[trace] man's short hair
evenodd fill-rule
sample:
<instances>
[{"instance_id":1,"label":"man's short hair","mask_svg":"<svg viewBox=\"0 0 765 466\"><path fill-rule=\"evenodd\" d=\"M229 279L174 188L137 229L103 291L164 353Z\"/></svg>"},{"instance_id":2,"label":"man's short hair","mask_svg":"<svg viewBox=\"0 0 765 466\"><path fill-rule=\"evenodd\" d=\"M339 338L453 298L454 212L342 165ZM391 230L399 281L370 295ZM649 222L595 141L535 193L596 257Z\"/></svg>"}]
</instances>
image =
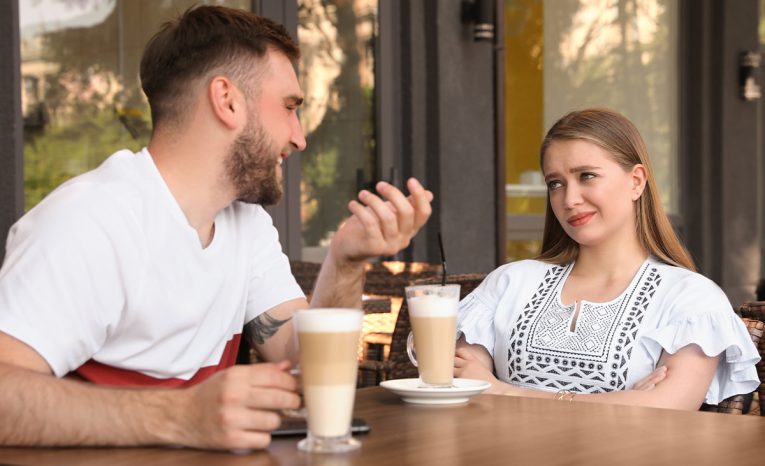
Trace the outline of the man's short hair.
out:
<instances>
[{"instance_id":1,"label":"man's short hair","mask_svg":"<svg viewBox=\"0 0 765 466\"><path fill-rule=\"evenodd\" d=\"M253 70L253 58L259 59L264 57L270 47L282 52L291 60L299 59L299 48L283 26L270 20L247 11L217 6L201 6L190 8L177 19L164 23L159 32L154 35L145 48L140 65L140 77L142 88L148 99L154 127L166 123L179 123L191 104L189 88L198 79L209 75L214 72L226 75L240 85L247 96L256 92L248 86L254 83L262 70Z\"/></svg>"}]
</instances>

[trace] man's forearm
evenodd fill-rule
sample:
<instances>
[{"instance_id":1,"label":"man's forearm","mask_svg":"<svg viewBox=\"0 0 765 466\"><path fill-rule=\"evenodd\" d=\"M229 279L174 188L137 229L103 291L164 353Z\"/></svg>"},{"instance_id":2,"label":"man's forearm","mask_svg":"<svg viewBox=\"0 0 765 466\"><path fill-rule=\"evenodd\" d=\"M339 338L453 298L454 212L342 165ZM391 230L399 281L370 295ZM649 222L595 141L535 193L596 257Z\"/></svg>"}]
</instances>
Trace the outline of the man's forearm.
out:
<instances>
[{"instance_id":1,"label":"man's forearm","mask_svg":"<svg viewBox=\"0 0 765 466\"><path fill-rule=\"evenodd\" d=\"M361 299L364 282L364 261L342 261L335 258L331 250L323 264L316 283L310 305L314 307L330 307L361 308Z\"/></svg>"},{"instance_id":2,"label":"man's forearm","mask_svg":"<svg viewBox=\"0 0 765 466\"><path fill-rule=\"evenodd\" d=\"M57 379L52 376L1 364L0 366L0 446L115 445L123 446L134 445L181 443L173 413L179 401L177 390L131 390L106 388L69 380Z\"/></svg>"}]
</instances>

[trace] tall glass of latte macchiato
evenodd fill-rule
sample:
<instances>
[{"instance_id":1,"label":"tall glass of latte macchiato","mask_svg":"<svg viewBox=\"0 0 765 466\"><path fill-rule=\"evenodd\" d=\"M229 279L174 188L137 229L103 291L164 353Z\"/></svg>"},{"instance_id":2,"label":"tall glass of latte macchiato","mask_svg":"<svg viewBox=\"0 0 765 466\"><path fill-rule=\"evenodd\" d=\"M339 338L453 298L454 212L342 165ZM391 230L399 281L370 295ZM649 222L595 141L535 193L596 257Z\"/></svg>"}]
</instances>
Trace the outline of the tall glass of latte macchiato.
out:
<instances>
[{"instance_id":1,"label":"tall glass of latte macchiato","mask_svg":"<svg viewBox=\"0 0 765 466\"><path fill-rule=\"evenodd\" d=\"M452 387L456 339L456 322L460 291L460 285L453 284L449 285L420 285L407 287L405 290L412 330L407 343L407 348L411 361L417 368L423 385L427 387L440 387L447 388Z\"/></svg>"},{"instance_id":2,"label":"tall glass of latte macchiato","mask_svg":"<svg viewBox=\"0 0 765 466\"><path fill-rule=\"evenodd\" d=\"M315 452L341 452L359 448L361 443L351 437L350 429L355 396L358 362L356 358L363 318L363 311L354 309L325 308L302 310L296 313L296 322L299 344L299 360L302 376L304 401L307 409L308 437L297 444L300 450Z\"/></svg>"}]
</instances>

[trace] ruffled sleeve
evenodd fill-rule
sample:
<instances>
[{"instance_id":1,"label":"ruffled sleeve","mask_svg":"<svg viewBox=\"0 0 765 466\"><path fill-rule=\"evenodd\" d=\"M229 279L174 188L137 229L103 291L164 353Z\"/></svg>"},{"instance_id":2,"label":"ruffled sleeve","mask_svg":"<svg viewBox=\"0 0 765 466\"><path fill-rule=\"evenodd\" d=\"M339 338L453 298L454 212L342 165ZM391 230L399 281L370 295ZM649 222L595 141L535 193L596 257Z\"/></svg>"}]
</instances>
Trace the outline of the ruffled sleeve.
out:
<instances>
[{"instance_id":1,"label":"ruffled sleeve","mask_svg":"<svg viewBox=\"0 0 765 466\"><path fill-rule=\"evenodd\" d=\"M697 275L678 288L678 294L672 302L663 323L643 336L643 342L648 348L650 353L659 355L662 349L671 355L689 344L697 344L707 356L720 356L720 360L705 397L705 403L716 404L733 395L749 393L755 390L760 384L755 366L760 359L758 352L743 322L733 311L725 294L712 282Z\"/></svg>"},{"instance_id":2,"label":"ruffled sleeve","mask_svg":"<svg viewBox=\"0 0 765 466\"><path fill-rule=\"evenodd\" d=\"M499 301L509 287L510 281L510 272L517 267L509 263L491 272L481 284L471 293L462 300L459 305L457 321L457 338L464 335L467 343L474 344L479 344L485 347L490 354L494 355L495 333L495 316Z\"/></svg>"},{"instance_id":3,"label":"ruffled sleeve","mask_svg":"<svg viewBox=\"0 0 765 466\"><path fill-rule=\"evenodd\" d=\"M457 324L457 338L464 335L467 343L474 344L479 344L485 347L490 354L494 354L494 342L495 338L494 327L494 309L484 304L480 298L476 295L476 290L461 301L459 306Z\"/></svg>"}]
</instances>

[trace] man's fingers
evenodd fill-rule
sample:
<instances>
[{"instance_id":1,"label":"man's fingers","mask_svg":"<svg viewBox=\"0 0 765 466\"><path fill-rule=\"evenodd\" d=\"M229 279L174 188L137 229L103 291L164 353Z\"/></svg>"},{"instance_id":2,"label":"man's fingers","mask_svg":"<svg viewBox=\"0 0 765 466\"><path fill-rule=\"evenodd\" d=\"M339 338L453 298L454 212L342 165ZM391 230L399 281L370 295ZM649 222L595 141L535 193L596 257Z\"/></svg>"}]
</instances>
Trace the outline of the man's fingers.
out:
<instances>
[{"instance_id":1,"label":"man's fingers","mask_svg":"<svg viewBox=\"0 0 765 466\"><path fill-rule=\"evenodd\" d=\"M396 213L392 207L376 195L363 189L359 194L359 198L377 217L383 238L389 241L397 238L399 231L398 221Z\"/></svg>"},{"instance_id":2,"label":"man's fingers","mask_svg":"<svg viewBox=\"0 0 765 466\"><path fill-rule=\"evenodd\" d=\"M270 410L287 409L298 409L300 406L300 397L294 392L271 388L251 388L245 401L245 407L253 409L266 409Z\"/></svg>"},{"instance_id":3,"label":"man's fingers","mask_svg":"<svg viewBox=\"0 0 765 466\"><path fill-rule=\"evenodd\" d=\"M247 369L246 373L241 376L246 377L251 387L266 388L276 388L294 392L297 388L297 382L296 378L288 373L285 368L281 368L285 365L281 362L276 364L272 363L265 363L242 366Z\"/></svg>"},{"instance_id":4,"label":"man's fingers","mask_svg":"<svg viewBox=\"0 0 765 466\"><path fill-rule=\"evenodd\" d=\"M281 423L281 416L275 412L267 410L241 409L230 409L220 413L221 423L224 428L224 432L231 433L242 431L270 432L279 427Z\"/></svg>"},{"instance_id":5,"label":"man's fingers","mask_svg":"<svg viewBox=\"0 0 765 466\"><path fill-rule=\"evenodd\" d=\"M375 189L390 203L388 207L391 207L397 218L398 229L399 233L409 237L413 235L414 231L414 207L401 191L394 186L386 182L378 182Z\"/></svg>"},{"instance_id":6,"label":"man's fingers","mask_svg":"<svg viewBox=\"0 0 765 466\"><path fill-rule=\"evenodd\" d=\"M267 448L271 442L271 435L267 432L261 432L250 430L237 430L226 435L224 441L227 449L236 454L248 454L253 449L261 450Z\"/></svg>"},{"instance_id":7,"label":"man's fingers","mask_svg":"<svg viewBox=\"0 0 765 466\"><path fill-rule=\"evenodd\" d=\"M410 178L407 182L407 187L411 195L411 203L414 207L415 213L414 225L415 229L419 229L427 220L430 217L432 209L430 204L433 199L433 194L425 189L415 178Z\"/></svg>"},{"instance_id":8,"label":"man's fingers","mask_svg":"<svg viewBox=\"0 0 765 466\"><path fill-rule=\"evenodd\" d=\"M368 234L379 236L378 232L380 231L378 219L367 207L354 200L349 202L348 207L352 214L356 216Z\"/></svg>"}]
</instances>

